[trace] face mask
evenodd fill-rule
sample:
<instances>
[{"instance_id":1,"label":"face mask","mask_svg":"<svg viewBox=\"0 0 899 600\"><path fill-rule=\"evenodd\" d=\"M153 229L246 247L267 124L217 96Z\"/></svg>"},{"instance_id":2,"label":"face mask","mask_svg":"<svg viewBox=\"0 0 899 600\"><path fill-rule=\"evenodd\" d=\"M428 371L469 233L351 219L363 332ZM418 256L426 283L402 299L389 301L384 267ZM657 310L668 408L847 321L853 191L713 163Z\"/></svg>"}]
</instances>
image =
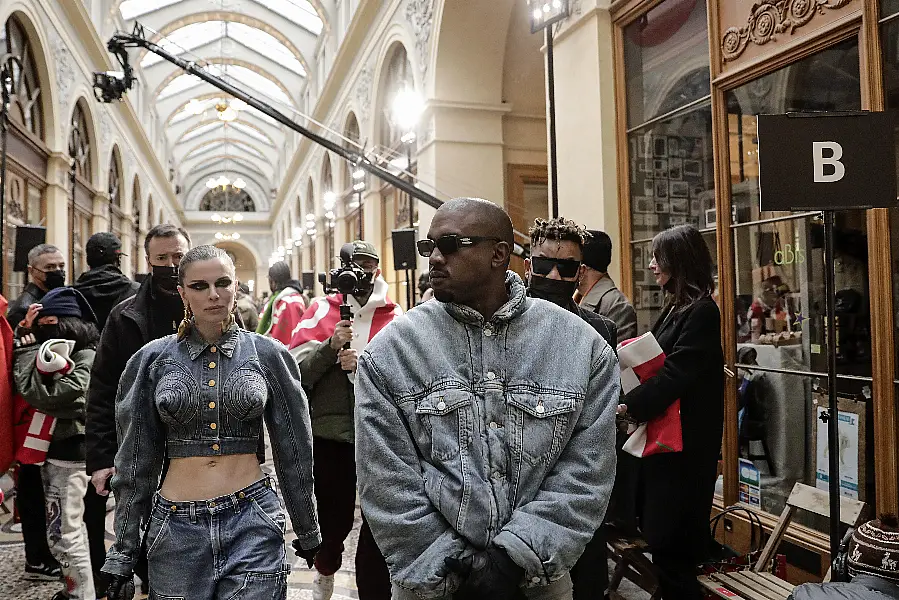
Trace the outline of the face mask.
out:
<instances>
[{"instance_id":1,"label":"face mask","mask_svg":"<svg viewBox=\"0 0 899 600\"><path fill-rule=\"evenodd\" d=\"M48 290L59 288L65 285L65 270L57 270L55 271L50 271L44 272L44 283Z\"/></svg>"},{"instance_id":2,"label":"face mask","mask_svg":"<svg viewBox=\"0 0 899 600\"><path fill-rule=\"evenodd\" d=\"M532 297L543 299L565 308L572 301L573 295L578 286L578 281L567 281L531 275L528 284L528 295Z\"/></svg>"},{"instance_id":3,"label":"face mask","mask_svg":"<svg viewBox=\"0 0 899 600\"><path fill-rule=\"evenodd\" d=\"M168 295L176 295L178 283L178 267L158 266L153 265L152 270L153 285L156 289Z\"/></svg>"}]
</instances>

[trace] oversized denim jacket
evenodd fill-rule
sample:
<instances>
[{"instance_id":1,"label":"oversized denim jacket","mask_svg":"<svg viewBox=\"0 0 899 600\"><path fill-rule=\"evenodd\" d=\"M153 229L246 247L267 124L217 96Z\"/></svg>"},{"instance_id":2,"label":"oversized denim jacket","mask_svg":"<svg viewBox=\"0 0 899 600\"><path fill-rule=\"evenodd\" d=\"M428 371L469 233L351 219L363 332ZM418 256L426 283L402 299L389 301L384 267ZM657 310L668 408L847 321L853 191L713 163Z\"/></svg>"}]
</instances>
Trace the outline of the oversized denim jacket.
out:
<instances>
[{"instance_id":1,"label":"oversized denim jacket","mask_svg":"<svg viewBox=\"0 0 899 600\"><path fill-rule=\"evenodd\" d=\"M313 492L312 439L309 409L295 361L281 343L234 326L214 346L204 342L195 329L180 343L174 335L148 343L129 360L119 384L116 402L116 419L119 444L111 486L116 495L115 523L116 541L108 553L103 572L125 575L132 573L141 542L140 524L148 519L165 457L217 456L255 453L264 416L268 428L282 494L295 531L304 549L315 548L321 541Z\"/></svg>"},{"instance_id":2,"label":"oversized denim jacket","mask_svg":"<svg viewBox=\"0 0 899 600\"><path fill-rule=\"evenodd\" d=\"M503 548L526 573L523 585L539 588L566 576L602 522L610 496L616 469L614 416L620 393L618 362L612 349L589 325L574 314L545 301L526 297L524 285L517 275L509 271L506 282L511 299L486 322L478 312L460 305L429 301L393 321L376 336L360 358L356 386L357 471L363 512L387 561L393 582L425 599L451 595L461 583L455 574L446 574L444 558L468 556L492 543Z\"/></svg>"}]
</instances>

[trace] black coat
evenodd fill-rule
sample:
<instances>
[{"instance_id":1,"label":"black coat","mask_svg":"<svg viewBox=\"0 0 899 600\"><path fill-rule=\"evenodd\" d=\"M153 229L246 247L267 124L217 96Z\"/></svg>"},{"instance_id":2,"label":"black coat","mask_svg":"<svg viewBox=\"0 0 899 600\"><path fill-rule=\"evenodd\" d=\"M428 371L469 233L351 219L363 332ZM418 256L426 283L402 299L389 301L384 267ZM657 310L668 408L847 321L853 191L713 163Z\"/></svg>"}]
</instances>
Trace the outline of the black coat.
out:
<instances>
[{"instance_id":1,"label":"black coat","mask_svg":"<svg viewBox=\"0 0 899 600\"><path fill-rule=\"evenodd\" d=\"M140 285L123 274L119 268L114 265L109 264L94 268L82 274L73 287L83 295L93 310L97 318L98 328L102 331L113 308L125 300L135 295Z\"/></svg>"},{"instance_id":2,"label":"black coat","mask_svg":"<svg viewBox=\"0 0 899 600\"><path fill-rule=\"evenodd\" d=\"M569 309L579 316L598 332L609 345L615 350L617 342L617 326L615 322L605 316L583 309L573 302Z\"/></svg>"},{"instance_id":3,"label":"black coat","mask_svg":"<svg viewBox=\"0 0 899 600\"><path fill-rule=\"evenodd\" d=\"M10 325L13 331L15 331L20 322L25 318L28 308L33 304L40 301L46 293L33 283L29 283L17 299L10 304L7 311L6 318Z\"/></svg>"},{"instance_id":4,"label":"black coat","mask_svg":"<svg viewBox=\"0 0 899 600\"><path fill-rule=\"evenodd\" d=\"M629 415L642 423L660 415L670 404L680 398L684 452L655 455L637 460L639 467L637 509L646 541L655 549L685 553L699 560L706 551L709 538L709 522L723 431L724 403L724 363L720 333L720 311L711 298L704 298L680 313L667 309L654 326L652 331L666 355L665 363L659 374L643 383L624 397Z\"/></svg>"}]
</instances>

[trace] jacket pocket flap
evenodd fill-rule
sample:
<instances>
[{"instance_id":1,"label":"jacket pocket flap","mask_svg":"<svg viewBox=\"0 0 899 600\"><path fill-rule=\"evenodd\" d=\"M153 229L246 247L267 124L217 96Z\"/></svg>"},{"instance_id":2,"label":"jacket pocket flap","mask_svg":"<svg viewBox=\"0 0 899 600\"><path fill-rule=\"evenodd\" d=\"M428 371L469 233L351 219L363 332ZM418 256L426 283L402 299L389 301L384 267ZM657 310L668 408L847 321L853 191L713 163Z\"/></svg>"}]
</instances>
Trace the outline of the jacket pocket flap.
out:
<instances>
[{"instance_id":1,"label":"jacket pocket flap","mask_svg":"<svg viewBox=\"0 0 899 600\"><path fill-rule=\"evenodd\" d=\"M459 389L448 389L435 392L422 398L416 402L416 414L423 414L444 415L452 412L464 406L472 405L472 394L467 391Z\"/></svg>"},{"instance_id":2,"label":"jacket pocket flap","mask_svg":"<svg viewBox=\"0 0 899 600\"><path fill-rule=\"evenodd\" d=\"M537 418L545 418L575 411L576 405L576 401L574 398L543 394L517 392L509 395L507 399L508 404L512 405L522 410L531 416Z\"/></svg>"}]
</instances>

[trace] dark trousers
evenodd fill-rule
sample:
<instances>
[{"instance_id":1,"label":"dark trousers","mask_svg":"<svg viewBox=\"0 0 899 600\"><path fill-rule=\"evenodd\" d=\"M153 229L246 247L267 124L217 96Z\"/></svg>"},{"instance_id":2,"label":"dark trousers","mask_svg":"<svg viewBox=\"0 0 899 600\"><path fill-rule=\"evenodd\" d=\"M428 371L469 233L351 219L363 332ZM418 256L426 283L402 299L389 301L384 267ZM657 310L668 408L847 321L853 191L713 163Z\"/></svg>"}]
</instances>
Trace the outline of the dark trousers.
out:
<instances>
[{"instance_id":1,"label":"dark trousers","mask_svg":"<svg viewBox=\"0 0 899 600\"><path fill-rule=\"evenodd\" d=\"M47 538L47 528L45 510L45 502L40 465L22 465L18 468L15 503L21 522L25 548L26 562L35 566L57 564L50 551Z\"/></svg>"},{"instance_id":2,"label":"dark trousers","mask_svg":"<svg viewBox=\"0 0 899 600\"><path fill-rule=\"evenodd\" d=\"M320 528L323 541L315 560L315 567L322 575L332 575L340 569L345 541L353 526L355 510L356 488L355 450L353 444L317 438L313 439L315 491ZM391 587L387 565L377 546L364 517L355 559L356 581L360 600L389 600Z\"/></svg>"},{"instance_id":3,"label":"dark trousers","mask_svg":"<svg viewBox=\"0 0 899 600\"><path fill-rule=\"evenodd\" d=\"M609 584L608 557L605 532L601 526L596 532L570 573L572 579L574 600L602 600Z\"/></svg>"},{"instance_id":4,"label":"dark trousers","mask_svg":"<svg viewBox=\"0 0 899 600\"><path fill-rule=\"evenodd\" d=\"M99 598L103 596L108 585L108 576L100 571L106 559L105 532L106 506L108 497L97 494L93 484L89 483L84 499L84 521L87 533L91 565L95 587Z\"/></svg>"}]
</instances>

